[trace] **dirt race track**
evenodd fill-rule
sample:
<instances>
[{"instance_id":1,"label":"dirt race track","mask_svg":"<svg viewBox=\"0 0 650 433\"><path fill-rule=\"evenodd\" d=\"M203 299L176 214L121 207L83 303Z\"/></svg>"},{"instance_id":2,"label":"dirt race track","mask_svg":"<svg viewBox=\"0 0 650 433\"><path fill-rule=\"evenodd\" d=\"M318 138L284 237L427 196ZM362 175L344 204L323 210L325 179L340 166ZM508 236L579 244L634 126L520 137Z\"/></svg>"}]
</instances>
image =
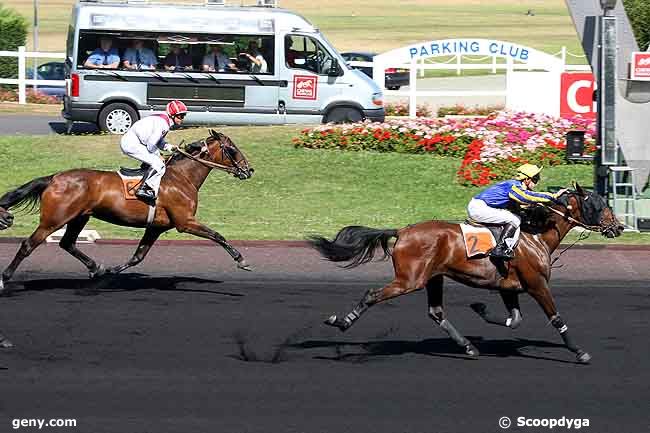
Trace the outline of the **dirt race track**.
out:
<instances>
[{"instance_id":1,"label":"dirt race track","mask_svg":"<svg viewBox=\"0 0 650 433\"><path fill-rule=\"evenodd\" d=\"M499 417L509 416L514 424L507 431L542 432L570 431L565 427L517 427L517 418L590 419L579 431L598 433L649 431L650 338L650 251L629 249L575 249L563 256L564 267L554 272L553 293L575 340L593 355L592 365L577 365L532 298L522 295L523 325L515 331L485 323L467 307L478 300L502 311L499 295L447 282L446 303L449 319L483 352L479 360L468 360L426 315L426 294L419 292L371 309L355 327L344 334L320 324L329 314L347 312L368 288L383 285L392 275L391 265L383 261L352 270L339 269L305 248L244 247L240 249L257 270L251 274L237 270L225 252L212 246L158 245L143 264L122 275L91 284L80 263L53 245L42 247L22 265L9 287L15 290L12 296L0 298L0 330L16 344L13 349L0 349L0 432L39 430L27 428L12 430L13 418L76 418L77 428L44 428L40 431L104 433L182 432L421 433L500 432ZM81 248L105 264L116 265L131 255L134 245L94 245ZM0 262L4 268L19 245L0 243Z\"/></svg>"}]
</instances>

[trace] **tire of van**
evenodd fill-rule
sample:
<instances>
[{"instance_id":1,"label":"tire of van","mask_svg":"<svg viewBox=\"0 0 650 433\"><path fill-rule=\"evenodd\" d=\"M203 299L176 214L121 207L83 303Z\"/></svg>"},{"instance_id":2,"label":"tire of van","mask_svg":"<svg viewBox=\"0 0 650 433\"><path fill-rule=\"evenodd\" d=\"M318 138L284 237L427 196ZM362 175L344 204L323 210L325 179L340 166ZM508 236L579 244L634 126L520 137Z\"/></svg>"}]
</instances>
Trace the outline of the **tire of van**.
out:
<instances>
[{"instance_id":1,"label":"tire of van","mask_svg":"<svg viewBox=\"0 0 650 433\"><path fill-rule=\"evenodd\" d=\"M325 123L352 123L359 122L363 120L363 113L357 109L350 107L338 107L333 109L328 113L326 118Z\"/></svg>"},{"instance_id":2,"label":"tire of van","mask_svg":"<svg viewBox=\"0 0 650 433\"><path fill-rule=\"evenodd\" d=\"M134 108L130 105L125 103L111 103L102 110L99 115L99 126L101 130L114 134L124 134L138 119L138 114Z\"/></svg>"}]
</instances>

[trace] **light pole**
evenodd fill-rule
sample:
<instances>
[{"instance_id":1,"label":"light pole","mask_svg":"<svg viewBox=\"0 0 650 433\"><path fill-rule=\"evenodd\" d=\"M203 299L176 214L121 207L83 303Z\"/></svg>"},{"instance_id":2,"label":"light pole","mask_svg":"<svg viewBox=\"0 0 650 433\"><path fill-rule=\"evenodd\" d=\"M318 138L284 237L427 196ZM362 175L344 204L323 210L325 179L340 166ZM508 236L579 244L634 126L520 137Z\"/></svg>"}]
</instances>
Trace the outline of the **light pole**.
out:
<instances>
[{"instance_id":1,"label":"light pole","mask_svg":"<svg viewBox=\"0 0 650 433\"><path fill-rule=\"evenodd\" d=\"M599 20L599 63L597 79L597 105L598 109L597 124L599 151L596 159L597 165L595 173L595 186L598 193L604 196L608 191L608 184L609 166L619 165L619 152L616 134L616 107L617 85L617 20L612 11L616 6L618 0L599 0L603 13Z\"/></svg>"}]
</instances>

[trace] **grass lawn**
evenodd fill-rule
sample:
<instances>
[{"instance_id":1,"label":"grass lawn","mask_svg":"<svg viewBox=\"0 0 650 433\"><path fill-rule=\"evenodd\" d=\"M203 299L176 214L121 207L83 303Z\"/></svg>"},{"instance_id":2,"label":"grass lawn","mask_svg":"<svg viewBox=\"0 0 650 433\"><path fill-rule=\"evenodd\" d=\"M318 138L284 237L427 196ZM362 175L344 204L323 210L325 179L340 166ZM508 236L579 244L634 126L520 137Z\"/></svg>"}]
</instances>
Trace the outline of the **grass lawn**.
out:
<instances>
[{"instance_id":1,"label":"grass lawn","mask_svg":"<svg viewBox=\"0 0 650 433\"><path fill-rule=\"evenodd\" d=\"M572 54L582 54L582 50L564 0L493 0L489 2L477 0L407 0L398 2L386 0L331 0L327 2L296 0L281 0L279 5L304 16L321 29L339 51L360 49L380 52L417 42L439 39L465 37L491 38L515 42L555 54L565 45ZM65 47L65 37L74 0L39 0L40 9L39 48L45 51L63 51ZM4 0L2 4L17 10L33 23L33 2L29 0ZM173 3L198 3L198 0L164 0ZM32 48L32 33L28 37L28 47ZM241 4L239 0L229 0L230 4ZM534 10L534 16L526 16L528 10ZM253 4L253 0L246 0L246 4Z\"/></svg>"},{"instance_id":2,"label":"grass lawn","mask_svg":"<svg viewBox=\"0 0 650 433\"><path fill-rule=\"evenodd\" d=\"M291 145L291 139L300 129L292 126L269 127L225 127L220 130L230 136L241 147L256 170L255 177L246 181L239 181L220 172L213 172L201 191L199 214L201 220L230 239L301 239L312 233L331 235L345 225L358 224L376 227L398 227L428 219L464 220L466 203L479 190L459 186L454 177L460 161L423 155L386 154L297 149ZM67 136L52 135L35 137L0 137L0 191L4 192L36 177L75 167L85 167L112 170L121 164L135 165L119 151L119 137L109 135ZM591 184L591 166L562 166L545 169L545 185L568 185L573 178L587 185ZM117 227L92 219L88 227L97 229L105 237L138 238L143 230ZM2 232L2 236L25 236L36 227L37 215L19 215L13 228ZM190 129L170 134L173 142L203 138L208 135L206 129ZM643 235L621 239L627 242L646 242ZM188 238L172 231L165 238ZM600 240L600 236L592 235L590 240Z\"/></svg>"}]
</instances>

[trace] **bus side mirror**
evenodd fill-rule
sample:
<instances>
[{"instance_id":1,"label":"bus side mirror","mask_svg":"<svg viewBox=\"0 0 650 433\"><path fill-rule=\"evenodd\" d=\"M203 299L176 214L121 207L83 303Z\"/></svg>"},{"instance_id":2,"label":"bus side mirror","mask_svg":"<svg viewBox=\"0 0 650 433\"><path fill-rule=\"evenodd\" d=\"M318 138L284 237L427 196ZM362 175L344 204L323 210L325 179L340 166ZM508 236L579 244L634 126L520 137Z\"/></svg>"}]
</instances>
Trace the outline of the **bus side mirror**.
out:
<instances>
[{"instance_id":1,"label":"bus side mirror","mask_svg":"<svg viewBox=\"0 0 650 433\"><path fill-rule=\"evenodd\" d=\"M342 75L342 71L340 67L337 59L332 59L331 65L327 73L328 76L333 77L339 76Z\"/></svg>"}]
</instances>

